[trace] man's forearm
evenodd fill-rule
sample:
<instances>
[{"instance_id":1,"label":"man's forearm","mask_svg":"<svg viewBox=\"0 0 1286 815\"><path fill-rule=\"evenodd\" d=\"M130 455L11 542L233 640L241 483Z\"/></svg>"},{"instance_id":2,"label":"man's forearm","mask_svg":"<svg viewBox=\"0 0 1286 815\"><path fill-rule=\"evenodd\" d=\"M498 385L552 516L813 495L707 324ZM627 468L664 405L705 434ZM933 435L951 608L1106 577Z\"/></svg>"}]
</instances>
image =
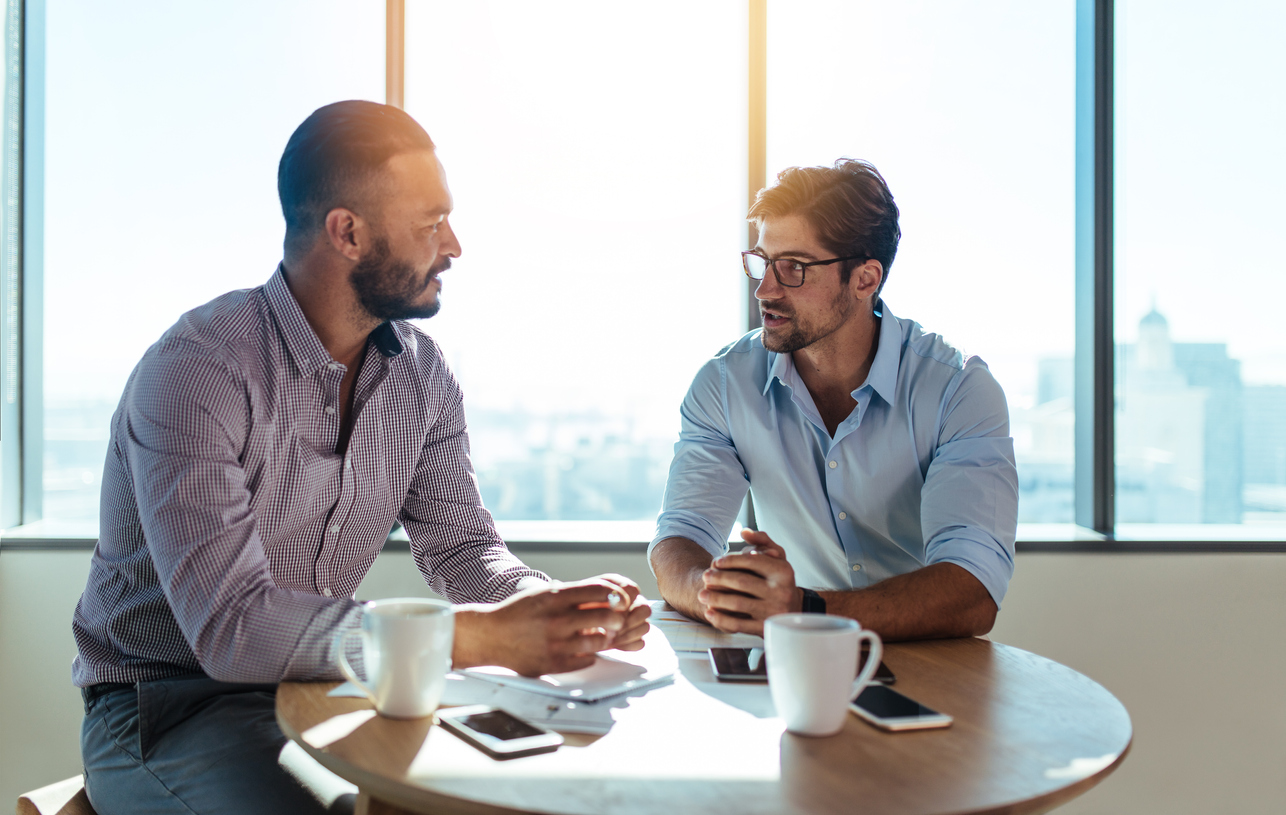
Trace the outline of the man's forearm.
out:
<instances>
[{"instance_id":1,"label":"man's forearm","mask_svg":"<svg viewBox=\"0 0 1286 815\"><path fill-rule=\"evenodd\" d=\"M964 568L952 563L937 563L913 572L887 579L869 588L855 591L820 591L830 613L855 618L866 628L876 631L886 641L972 636L988 633L994 624L997 606L982 583Z\"/></svg>"},{"instance_id":2,"label":"man's forearm","mask_svg":"<svg viewBox=\"0 0 1286 815\"><path fill-rule=\"evenodd\" d=\"M662 540L651 552L651 562L662 598L680 612L696 620L706 621L703 604L696 597L703 587L701 575L709 568L713 558L707 551L689 539L675 537Z\"/></svg>"}]
</instances>

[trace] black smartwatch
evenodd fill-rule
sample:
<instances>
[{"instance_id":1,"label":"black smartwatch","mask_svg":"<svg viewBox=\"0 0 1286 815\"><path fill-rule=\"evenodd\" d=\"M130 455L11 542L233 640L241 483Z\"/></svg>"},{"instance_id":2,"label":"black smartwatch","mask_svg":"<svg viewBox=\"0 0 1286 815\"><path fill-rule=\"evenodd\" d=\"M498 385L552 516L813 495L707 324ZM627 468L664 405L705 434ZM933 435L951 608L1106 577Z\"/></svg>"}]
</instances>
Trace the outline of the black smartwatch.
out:
<instances>
[{"instance_id":1,"label":"black smartwatch","mask_svg":"<svg viewBox=\"0 0 1286 815\"><path fill-rule=\"evenodd\" d=\"M816 591L806 588L801 588L803 596L801 612L822 614L826 613L826 602Z\"/></svg>"}]
</instances>

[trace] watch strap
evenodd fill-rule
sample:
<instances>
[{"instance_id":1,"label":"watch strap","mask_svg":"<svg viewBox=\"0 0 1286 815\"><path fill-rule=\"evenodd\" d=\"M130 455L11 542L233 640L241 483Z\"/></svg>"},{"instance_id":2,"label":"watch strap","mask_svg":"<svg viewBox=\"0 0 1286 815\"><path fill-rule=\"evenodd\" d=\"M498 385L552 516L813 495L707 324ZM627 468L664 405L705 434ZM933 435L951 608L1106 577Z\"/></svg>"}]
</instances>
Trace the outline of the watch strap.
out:
<instances>
[{"instance_id":1,"label":"watch strap","mask_svg":"<svg viewBox=\"0 0 1286 815\"><path fill-rule=\"evenodd\" d=\"M806 588L801 589L803 595L802 608L802 613L813 613L822 614L826 613L826 602L816 591Z\"/></svg>"}]
</instances>

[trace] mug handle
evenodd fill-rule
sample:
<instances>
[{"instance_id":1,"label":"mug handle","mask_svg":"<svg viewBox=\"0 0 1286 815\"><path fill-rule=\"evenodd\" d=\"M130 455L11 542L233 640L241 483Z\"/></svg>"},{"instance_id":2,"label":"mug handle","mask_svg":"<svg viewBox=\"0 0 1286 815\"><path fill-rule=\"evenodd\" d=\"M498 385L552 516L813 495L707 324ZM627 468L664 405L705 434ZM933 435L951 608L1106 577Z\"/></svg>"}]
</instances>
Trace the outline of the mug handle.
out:
<instances>
[{"instance_id":1,"label":"mug handle","mask_svg":"<svg viewBox=\"0 0 1286 815\"><path fill-rule=\"evenodd\" d=\"M346 655L346 647L350 636L364 633L359 629L350 629L337 633L335 640L339 656L339 666L346 679L360 689L373 701L376 696L370 687L358 677L355 671L349 662Z\"/></svg>"},{"instance_id":2,"label":"mug handle","mask_svg":"<svg viewBox=\"0 0 1286 815\"><path fill-rule=\"evenodd\" d=\"M862 630L859 634L859 658L860 656L860 644L862 640L870 640L870 650L864 666L861 672L852 684L849 696L850 700L857 696L866 686L870 681L878 667L882 657L882 642L878 634L870 630Z\"/></svg>"}]
</instances>

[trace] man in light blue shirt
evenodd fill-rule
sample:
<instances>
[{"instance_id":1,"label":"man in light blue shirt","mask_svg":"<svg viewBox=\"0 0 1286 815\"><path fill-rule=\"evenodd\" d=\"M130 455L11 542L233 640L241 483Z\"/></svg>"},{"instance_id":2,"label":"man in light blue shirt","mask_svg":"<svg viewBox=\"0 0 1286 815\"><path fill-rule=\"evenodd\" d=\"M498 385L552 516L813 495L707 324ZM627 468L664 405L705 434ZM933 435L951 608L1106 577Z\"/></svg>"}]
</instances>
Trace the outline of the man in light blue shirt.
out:
<instances>
[{"instance_id":1,"label":"man in light blue shirt","mask_svg":"<svg viewBox=\"0 0 1286 815\"><path fill-rule=\"evenodd\" d=\"M889 640L982 634L990 630L1013 571L1018 485L1005 396L983 361L960 352L913 321L894 316L879 298L900 239L897 208L882 176L865 161L840 160L834 167L790 168L759 195L749 215L761 234L756 250L742 254L748 276L761 281L756 291L764 326L722 350L699 371L681 407L682 428L649 556L663 597L682 612L727 631L762 633L763 620L775 613L813 611L851 616ZM749 487L759 531L744 531L748 548L731 555L725 541Z\"/></svg>"}]
</instances>

